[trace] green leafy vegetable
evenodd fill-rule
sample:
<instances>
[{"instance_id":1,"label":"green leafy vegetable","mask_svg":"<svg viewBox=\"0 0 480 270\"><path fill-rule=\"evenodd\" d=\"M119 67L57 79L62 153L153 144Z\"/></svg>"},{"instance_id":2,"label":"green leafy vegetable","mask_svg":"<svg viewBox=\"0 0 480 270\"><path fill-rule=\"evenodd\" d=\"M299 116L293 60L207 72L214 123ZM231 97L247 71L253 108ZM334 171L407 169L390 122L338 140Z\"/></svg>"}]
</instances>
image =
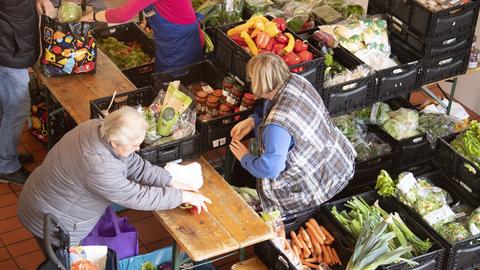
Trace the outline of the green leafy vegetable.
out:
<instances>
[{"instance_id":1,"label":"green leafy vegetable","mask_svg":"<svg viewBox=\"0 0 480 270\"><path fill-rule=\"evenodd\" d=\"M446 224L445 224L436 228L437 232L438 232L446 239L450 242L453 243L464 240L470 236L470 232L466 229L464 225L459 222L451 222Z\"/></svg>"},{"instance_id":2,"label":"green leafy vegetable","mask_svg":"<svg viewBox=\"0 0 480 270\"><path fill-rule=\"evenodd\" d=\"M138 270L156 270L156 268L154 264L152 262L148 261L144 263L143 263L140 269Z\"/></svg>"},{"instance_id":3,"label":"green leafy vegetable","mask_svg":"<svg viewBox=\"0 0 480 270\"><path fill-rule=\"evenodd\" d=\"M471 215L468 221L468 228L470 232L472 235L476 235L480 234L480 208L477 208Z\"/></svg>"},{"instance_id":4,"label":"green leafy vegetable","mask_svg":"<svg viewBox=\"0 0 480 270\"><path fill-rule=\"evenodd\" d=\"M66 1L62 1L60 6L58 10L58 15L57 15L59 22L64 23L71 23L78 22L82 16L82 11L81 7L77 4L70 2Z\"/></svg>"},{"instance_id":5,"label":"green leafy vegetable","mask_svg":"<svg viewBox=\"0 0 480 270\"><path fill-rule=\"evenodd\" d=\"M334 124L350 141L359 136L359 129L357 123L356 123L351 115L343 115L333 118L332 120Z\"/></svg>"},{"instance_id":6,"label":"green leafy vegetable","mask_svg":"<svg viewBox=\"0 0 480 270\"><path fill-rule=\"evenodd\" d=\"M430 113L426 114L422 113L419 117L419 130L427 134L429 141L434 142L439 138L450 134L454 131L455 123L452 118L446 115L442 114L434 114Z\"/></svg>"},{"instance_id":7,"label":"green leafy vegetable","mask_svg":"<svg viewBox=\"0 0 480 270\"><path fill-rule=\"evenodd\" d=\"M391 118L385 121L382 127L385 131L395 139L399 140L412 137L422 133L418 130L418 112L412 109L400 108L399 110L391 112L390 115Z\"/></svg>"},{"instance_id":8,"label":"green leafy vegetable","mask_svg":"<svg viewBox=\"0 0 480 270\"><path fill-rule=\"evenodd\" d=\"M395 195L395 192L396 186L394 182L386 170L381 170L381 171L377 178L375 189L379 190L378 191L378 194L384 197L393 196Z\"/></svg>"},{"instance_id":9,"label":"green leafy vegetable","mask_svg":"<svg viewBox=\"0 0 480 270\"><path fill-rule=\"evenodd\" d=\"M467 159L471 161L478 168L480 168L480 124L475 120L471 122L470 128L463 133L459 135L456 139L451 142L452 147ZM474 174L478 173L476 169L472 168Z\"/></svg>"},{"instance_id":10,"label":"green leafy vegetable","mask_svg":"<svg viewBox=\"0 0 480 270\"><path fill-rule=\"evenodd\" d=\"M98 44L100 49L107 54L110 59L115 63L115 65L121 69L126 69L146 64L152 62L152 59L144 52L142 50L141 46L136 42L131 42L127 44L123 42L119 41L113 37L107 37L107 38L100 40Z\"/></svg>"}]
</instances>

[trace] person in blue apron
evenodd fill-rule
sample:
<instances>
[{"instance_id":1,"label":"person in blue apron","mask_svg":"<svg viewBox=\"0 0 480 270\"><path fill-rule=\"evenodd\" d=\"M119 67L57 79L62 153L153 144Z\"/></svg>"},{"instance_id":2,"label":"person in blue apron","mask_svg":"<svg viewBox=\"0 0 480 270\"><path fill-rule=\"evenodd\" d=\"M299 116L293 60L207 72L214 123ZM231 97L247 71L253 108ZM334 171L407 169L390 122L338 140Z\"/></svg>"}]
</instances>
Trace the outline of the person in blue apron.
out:
<instances>
[{"instance_id":1,"label":"person in blue apron","mask_svg":"<svg viewBox=\"0 0 480 270\"><path fill-rule=\"evenodd\" d=\"M123 23L130 20L141 11L144 10L147 18L147 21L153 31L155 46L155 72L162 72L178 68L201 61L203 57L204 34L201 30L197 16L193 8L190 0L131 0L119 7L97 12L93 12L82 17L82 21L92 21L112 23Z\"/></svg>"}]
</instances>

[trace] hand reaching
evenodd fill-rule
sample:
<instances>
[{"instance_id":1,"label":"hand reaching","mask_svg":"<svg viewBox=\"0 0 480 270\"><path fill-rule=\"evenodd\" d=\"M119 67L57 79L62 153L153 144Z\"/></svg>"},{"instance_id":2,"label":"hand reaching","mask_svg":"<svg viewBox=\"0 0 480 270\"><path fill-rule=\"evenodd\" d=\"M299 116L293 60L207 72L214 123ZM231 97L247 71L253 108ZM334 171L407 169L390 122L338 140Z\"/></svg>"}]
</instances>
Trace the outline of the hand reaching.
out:
<instances>
[{"instance_id":1,"label":"hand reaching","mask_svg":"<svg viewBox=\"0 0 480 270\"><path fill-rule=\"evenodd\" d=\"M253 130L254 126L255 123L253 118L250 117L240 122L233 127L230 133L231 137L232 137L232 141L240 141L249 133Z\"/></svg>"},{"instance_id":2,"label":"hand reaching","mask_svg":"<svg viewBox=\"0 0 480 270\"><path fill-rule=\"evenodd\" d=\"M52 2L49 0L36 0L36 5L37 11L41 14L46 15L50 17L55 17L55 9L53 6Z\"/></svg>"},{"instance_id":3,"label":"hand reaching","mask_svg":"<svg viewBox=\"0 0 480 270\"><path fill-rule=\"evenodd\" d=\"M195 206L198 210L198 214L200 214L202 210L202 208L205 212L209 212L208 211L206 204L207 203L211 204L211 200L201 194L187 191L183 191L182 202L183 203L187 203L193 206Z\"/></svg>"},{"instance_id":4,"label":"hand reaching","mask_svg":"<svg viewBox=\"0 0 480 270\"><path fill-rule=\"evenodd\" d=\"M242 160L243 156L250 153L248 149L244 144L239 141L233 141L233 139L230 145L230 149L236 158L240 161Z\"/></svg>"}]
</instances>

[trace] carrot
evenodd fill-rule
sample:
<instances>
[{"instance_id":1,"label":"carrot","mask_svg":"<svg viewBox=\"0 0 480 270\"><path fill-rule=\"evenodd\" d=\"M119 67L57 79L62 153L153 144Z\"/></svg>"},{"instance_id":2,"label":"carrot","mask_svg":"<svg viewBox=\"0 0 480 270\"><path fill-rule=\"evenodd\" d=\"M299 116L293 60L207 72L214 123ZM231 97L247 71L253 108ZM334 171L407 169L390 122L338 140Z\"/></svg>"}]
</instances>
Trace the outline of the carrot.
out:
<instances>
[{"instance_id":1,"label":"carrot","mask_svg":"<svg viewBox=\"0 0 480 270\"><path fill-rule=\"evenodd\" d=\"M300 258L299 250L295 244L295 242L292 246L293 251L297 258Z\"/></svg>"},{"instance_id":2,"label":"carrot","mask_svg":"<svg viewBox=\"0 0 480 270\"><path fill-rule=\"evenodd\" d=\"M304 261L312 263L318 263L318 258L317 257L314 257L310 258L304 259Z\"/></svg>"},{"instance_id":3,"label":"carrot","mask_svg":"<svg viewBox=\"0 0 480 270\"><path fill-rule=\"evenodd\" d=\"M321 246L324 260L323 260L326 264L330 266L332 262L332 260L330 256L328 251L327 246L323 245Z\"/></svg>"},{"instance_id":4,"label":"carrot","mask_svg":"<svg viewBox=\"0 0 480 270\"><path fill-rule=\"evenodd\" d=\"M339 265L342 265L342 263L339 257L338 256L338 255L335 249L333 247L332 249L332 253L335 259Z\"/></svg>"},{"instance_id":5,"label":"carrot","mask_svg":"<svg viewBox=\"0 0 480 270\"><path fill-rule=\"evenodd\" d=\"M334 238L328 231L324 226L320 226L320 228L324 234L327 238L329 240L332 242L335 240Z\"/></svg>"},{"instance_id":6,"label":"carrot","mask_svg":"<svg viewBox=\"0 0 480 270\"><path fill-rule=\"evenodd\" d=\"M302 261L301 260L302 264L306 266L314 269L318 269L318 265L316 264L312 264L314 263L307 262L303 260Z\"/></svg>"},{"instance_id":7,"label":"carrot","mask_svg":"<svg viewBox=\"0 0 480 270\"><path fill-rule=\"evenodd\" d=\"M308 222L305 224L307 228L307 233L309 233L311 237L311 239L314 238L320 245L324 244L324 240L320 237L315 228L311 223Z\"/></svg>"},{"instance_id":8,"label":"carrot","mask_svg":"<svg viewBox=\"0 0 480 270\"><path fill-rule=\"evenodd\" d=\"M303 227L301 227L299 231L302 236L302 237L306 243L307 247L310 249L314 248L313 247L312 243L309 236L306 231L305 231Z\"/></svg>"},{"instance_id":9,"label":"carrot","mask_svg":"<svg viewBox=\"0 0 480 270\"><path fill-rule=\"evenodd\" d=\"M303 252L306 258L307 257L311 255L310 249L307 246L301 234L300 233L297 237L300 242L302 246Z\"/></svg>"},{"instance_id":10,"label":"carrot","mask_svg":"<svg viewBox=\"0 0 480 270\"><path fill-rule=\"evenodd\" d=\"M321 237L324 242L327 239L323 232L322 231L319 225L316 221L315 219L311 218L310 217L309 221L314 227L319 236Z\"/></svg>"},{"instance_id":11,"label":"carrot","mask_svg":"<svg viewBox=\"0 0 480 270\"><path fill-rule=\"evenodd\" d=\"M303 248L302 244L301 243L297 237L294 231L291 231L290 234L291 238L294 242L297 247L301 249Z\"/></svg>"},{"instance_id":12,"label":"carrot","mask_svg":"<svg viewBox=\"0 0 480 270\"><path fill-rule=\"evenodd\" d=\"M323 258L321 254L319 254L318 257L318 261L319 263L323 262Z\"/></svg>"},{"instance_id":13,"label":"carrot","mask_svg":"<svg viewBox=\"0 0 480 270\"><path fill-rule=\"evenodd\" d=\"M336 261L334 257L333 256L332 248L330 246L326 246L326 247L328 254L329 258L331 259L332 265L335 265L336 263Z\"/></svg>"}]
</instances>

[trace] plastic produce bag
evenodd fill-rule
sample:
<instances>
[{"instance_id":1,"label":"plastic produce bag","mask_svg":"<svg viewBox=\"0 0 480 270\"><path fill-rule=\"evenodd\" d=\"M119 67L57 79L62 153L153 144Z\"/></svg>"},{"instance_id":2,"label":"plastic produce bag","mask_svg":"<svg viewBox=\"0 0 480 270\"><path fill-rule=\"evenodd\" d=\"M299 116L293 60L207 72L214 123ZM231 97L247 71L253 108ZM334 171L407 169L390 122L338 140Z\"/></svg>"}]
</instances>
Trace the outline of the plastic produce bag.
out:
<instances>
[{"instance_id":1,"label":"plastic produce bag","mask_svg":"<svg viewBox=\"0 0 480 270\"><path fill-rule=\"evenodd\" d=\"M451 243L453 243L467 239L470 235L469 231L466 229L465 225L459 222L454 221L440 226L436 227L437 232L439 233L446 239Z\"/></svg>"},{"instance_id":2,"label":"plastic produce bag","mask_svg":"<svg viewBox=\"0 0 480 270\"><path fill-rule=\"evenodd\" d=\"M480 234L480 208L476 208L478 209L475 209L469 218L468 221L467 225L469 230L472 235L476 235Z\"/></svg>"},{"instance_id":3,"label":"plastic produce bag","mask_svg":"<svg viewBox=\"0 0 480 270\"><path fill-rule=\"evenodd\" d=\"M418 129L423 132L427 134L427 138L431 143L435 143L437 139L448 135L454 132L455 127L455 123L451 117L444 114L420 113L419 120L419 125Z\"/></svg>"},{"instance_id":4,"label":"plastic produce bag","mask_svg":"<svg viewBox=\"0 0 480 270\"><path fill-rule=\"evenodd\" d=\"M367 64L375 70L381 70L396 66L398 65L395 61L390 58L388 53L383 52L377 49L364 49L356 51L354 55Z\"/></svg>"},{"instance_id":5,"label":"plastic produce bag","mask_svg":"<svg viewBox=\"0 0 480 270\"><path fill-rule=\"evenodd\" d=\"M418 129L418 120L419 116L417 111L412 109L401 108L395 111L390 112L390 118L382 124L382 129L384 130L395 139L400 140L412 137L422 133Z\"/></svg>"},{"instance_id":6,"label":"plastic produce bag","mask_svg":"<svg viewBox=\"0 0 480 270\"><path fill-rule=\"evenodd\" d=\"M337 85L354 80L364 78L368 76L370 74L371 70L367 65L358 65L353 71L347 70L345 72L339 73L333 76L334 77L327 76L324 81L324 87L328 87ZM343 88L343 90L347 90L352 88L355 87L355 83L351 85L347 85L347 86Z\"/></svg>"},{"instance_id":7,"label":"plastic produce bag","mask_svg":"<svg viewBox=\"0 0 480 270\"><path fill-rule=\"evenodd\" d=\"M367 128L363 126L354 121L354 118L350 115L344 115L333 118L332 119L333 124L345 135L345 137L351 141L363 137L366 129Z\"/></svg>"},{"instance_id":8,"label":"plastic produce bag","mask_svg":"<svg viewBox=\"0 0 480 270\"><path fill-rule=\"evenodd\" d=\"M357 153L356 159L360 161L364 161L373 159L391 152L391 146L380 139L375 133L368 132L364 138L355 140L352 143Z\"/></svg>"},{"instance_id":9,"label":"plastic produce bag","mask_svg":"<svg viewBox=\"0 0 480 270\"><path fill-rule=\"evenodd\" d=\"M389 105L383 102L378 102L374 104L373 103L372 107L367 108L354 112L354 116L356 120L356 121L369 125L381 125L390 118L389 112L390 114L391 110L391 109Z\"/></svg>"},{"instance_id":10,"label":"plastic produce bag","mask_svg":"<svg viewBox=\"0 0 480 270\"><path fill-rule=\"evenodd\" d=\"M77 4L70 2L66 1L62 1L58 10L58 13L57 17L60 23L74 23L79 21L82 16L82 11L81 7Z\"/></svg>"},{"instance_id":11,"label":"plastic produce bag","mask_svg":"<svg viewBox=\"0 0 480 270\"><path fill-rule=\"evenodd\" d=\"M189 107L192 102L191 98L179 89L180 84L179 80L174 82L171 82L168 86L167 92L163 103L162 108L157 124L157 132L162 136L169 136L173 134L174 130L174 126L177 122L181 114Z\"/></svg>"}]
</instances>

